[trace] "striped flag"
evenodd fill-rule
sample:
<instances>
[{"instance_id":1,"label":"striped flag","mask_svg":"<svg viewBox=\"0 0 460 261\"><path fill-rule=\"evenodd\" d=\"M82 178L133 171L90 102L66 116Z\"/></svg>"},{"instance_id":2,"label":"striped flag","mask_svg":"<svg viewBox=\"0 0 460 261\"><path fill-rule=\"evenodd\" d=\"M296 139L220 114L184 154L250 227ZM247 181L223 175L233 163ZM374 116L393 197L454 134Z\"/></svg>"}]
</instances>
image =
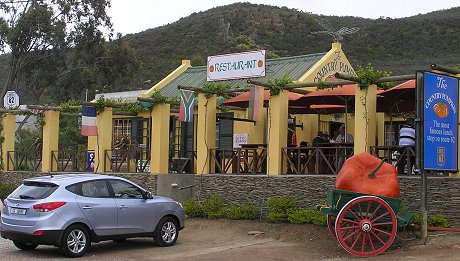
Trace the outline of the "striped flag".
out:
<instances>
[{"instance_id":1,"label":"striped flag","mask_svg":"<svg viewBox=\"0 0 460 261\"><path fill-rule=\"evenodd\" d=\"M82 105L82 120L81 135L84 136L97 136L96 114L96 112L95 107Z\"/></svg>"},{"instance_id":2,"label":"striped flag","mask_svg":"<svg viewBox=\"0 0 460 261\"><path fill-rule=\"evenodd\" d=\"M260 99L263 99L263 91L264 93L263 87L257 86L253 86L250 90L249 104L248 111L248 119L250 120L257 121L259 116L258 114L259 114Z\"/></svg>"},{"instance_id":3,"label":"striped flag","mask_svg":"<svg viewBox=\"0 0 460 261\"><path fill-rule=\"evenodd\" d=\"M194 102L196 98L193 91L184 90L180 90L181 92L180 106L179 115L179 120L185 122L192 122L193 120L193 110Z\"/></svg>"}]
</instances>

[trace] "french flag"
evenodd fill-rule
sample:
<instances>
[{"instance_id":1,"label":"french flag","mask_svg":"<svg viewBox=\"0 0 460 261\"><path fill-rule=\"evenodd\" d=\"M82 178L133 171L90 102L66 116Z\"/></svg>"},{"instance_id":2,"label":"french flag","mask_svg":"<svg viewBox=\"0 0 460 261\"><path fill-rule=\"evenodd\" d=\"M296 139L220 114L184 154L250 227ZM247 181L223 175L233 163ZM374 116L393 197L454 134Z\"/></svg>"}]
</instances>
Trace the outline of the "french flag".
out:
<instances>
[{"instance_id":1,"label":"french flag","mask_svg":"<svg viewBox=\"0 0 460 261\"><path fill-rule=\"evenodd\" d=\"M84 136L97 136L97 135L96 112L95 107L82 105L82 118L81 135Z\"/></svg>"}]
</instances>

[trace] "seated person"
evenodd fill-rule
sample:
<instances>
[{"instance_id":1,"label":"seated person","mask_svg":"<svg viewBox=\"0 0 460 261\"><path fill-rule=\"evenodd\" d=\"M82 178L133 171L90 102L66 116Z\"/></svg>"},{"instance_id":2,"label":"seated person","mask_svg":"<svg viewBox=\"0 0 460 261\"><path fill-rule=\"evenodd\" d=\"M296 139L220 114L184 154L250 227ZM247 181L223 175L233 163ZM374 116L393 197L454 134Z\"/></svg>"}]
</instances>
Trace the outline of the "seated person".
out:
<instances>
[{"instance_id":1,"label":"seated person","mask_svg":"<svg viewBox=\"0 0 460 261\"><path fill-rule=\"evenodd\" d=\"M335 142L338 143L354 143L353 137L350 133L346 133L345 135L345 126L343 123L339 129L339 135L336 137Z\"/></svg>"},{"instance_id":2,"label":"seated person","mask_svg":"<svg viewBox=\"0 0 460 261\"><path fill-rule=\"evenodd\" d=\"M342 124L339 129L339 134L334 142L339 143L354 143L353 137L350 133L345 133L345 126L346 125ZM353 152L353 150L349 148L345 148L340 151L338 157L337 167L337 171L339 171L343 165L345 161Z\"/></svg>"},{"instance_id":3,"label":"seated person","mask_svg":"<svg viewBox=\"0 0 460 261\"><path fill-rule=\"evenodd\" d=\"M324 139L324 135L322 131L319 131L317 136L312 140L312 146L316 147L323 143L328 143L328 140L326 139Z\"/></svg>"},{"instance_id":4,"label":"seated person","mask_svg":"<svg viewBox=\"0 0 460 261\"><path fill-rule=\"evenodd\" d=\"M309 169L310 173L311 173L315 172L316 159L316 155L320 156L319 157L318 162L319 162L319 166L316 170L319 174L326 174L327 166L324 160L324 157L319 155L320 151L316 151L312 158L310 162ZM326 143L330 143L329 142L328 140L324 138L324 133L321 131L319 131L317 136L312 140L312 146L315 147L320 147ZM326 155L328 154L327 150L325 150L321 149L322 153Z\"/></svg>"}]
</instances>

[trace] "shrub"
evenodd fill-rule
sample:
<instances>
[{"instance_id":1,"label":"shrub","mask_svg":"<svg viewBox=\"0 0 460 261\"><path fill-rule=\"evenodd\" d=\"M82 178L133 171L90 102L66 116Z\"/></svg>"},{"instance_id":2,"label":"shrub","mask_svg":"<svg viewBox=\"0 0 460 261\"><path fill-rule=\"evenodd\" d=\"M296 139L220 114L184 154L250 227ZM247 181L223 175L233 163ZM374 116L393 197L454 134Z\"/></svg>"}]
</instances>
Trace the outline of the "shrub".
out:
<instances>
[{"instance_id":1,"label":"shrub","mask_svg":"<svg viewBox=\"0 0 460 261\"><path fill-rule=\"evenodd\" d=\"M209 198L206 199L203 203L203 208L205 215L206 216L210 219L217 219L222 218L226 215L224 206L222 200L219 196L215 195L214 195Z\"/></svg>"},{"instance_id":2,"label":"shrub","mask_svg":"<svg viewBox=\"0 0 460 261\"><path fill-rule=\"evenodd\" d=\"M439 227L446 228L450 227L449 221L443 216L439 215L435 215L437 216L429 216L427 221L428 225L428 226L433 227Z\"/></svg>"},{"instance_id":3,"label":"shrub","mask_svg":"<svg viewBox=\"0 0 460 261\"><path fill-rule=\"evenodd\" d=\"M0 199L6 199L8 195L12 193L17 187L17 186L13 184L8 184L9 183L5 184L0 184Z\"/></svg>"},{"instance_id":4,"label":"shrub","mask_svg":"<svg viewBox=\"0 0 460 261\"><path fill-rule=\"evenodd\" d=\"M255 210L255 206L250 204L244 204L240 205L230 205L227 211L227 216L229 219L242 220L246 220L255 219L256 217Z\"/></svg>"},{"instance_id":5,"label":"shrub","mask_svg":"<svg viewBox=\"0 0 460 261\"><path fill-rule=\"evenodd\" d=\"M194 199L190 199L185 201L184 200L183 205L185 214L189 217L202 217L206 216L204 214L203 207L201 203Z\"/></svg>"},{"instance_id":6,"label":"shrub","mask_svg":"<svg viewBox=\"0 0 460 261\"><path fill-rule=\"evenodd\" d=\"M296 203L294 199L287 197L272 197L274 198L269 198L268 205L268 220L271 222L279 223L280 222L288 222L288 211L291 209L295 209L296 207Z\"/></svg>"},{"instance_id":7,"label":"shrub","mask_svg":"<svg viewBox=\"0 0 460 261\"><path fill-rule=\"evenodd\" d=\"M448 219L443 216L439 215L434 215L436 216L428 216L428 218L427 223L429 227L441 227L446 228L450 227L450 223L449 223ZM421 223L421 215L418 213L414 213L413 223L416 224L420 225Z\"/></svg>"},{"instance_id":8,"label":"shrub","mask_svg":"<svg viewBox=\"0 0 460 261\"><path fill-rule=\"evenodd\" d=\"M308 223L318 225L326 225L326 217L317 211L313 209L290 209L288 213L288 219L290 223L297 224L301 224Z\"/></svg>"},{"instance_id":9,"label":"shrub","mask_svg":"<svg viewBox=\"0 0 460 261\"><path fill-rule=\"evenodd\" d=\"M288 221L293 224L303 224L308 223L310 219L309 216L308 210L304 209L290 209L288 213Z\"/></svg>"}]
</instances>

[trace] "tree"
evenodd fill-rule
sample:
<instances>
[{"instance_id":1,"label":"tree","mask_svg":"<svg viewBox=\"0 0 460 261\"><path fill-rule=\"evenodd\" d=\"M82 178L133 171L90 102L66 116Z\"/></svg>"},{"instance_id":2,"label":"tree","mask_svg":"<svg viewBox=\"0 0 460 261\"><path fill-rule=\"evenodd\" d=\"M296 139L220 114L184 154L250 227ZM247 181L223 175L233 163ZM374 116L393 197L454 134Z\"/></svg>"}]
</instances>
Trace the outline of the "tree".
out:
<instances>
[{"instance_id":1,"label":"tree","mask_svg":"<svg viewBox=\"0 0 460 261\"><path fill-rule=\"evenodd\" d=\"M5 52L8 48L11 52L8 76L1 93L3 97L8 89L17 89L22 76L27 72L34 71L41 62L59 54L59 51L65 51L71 48L84 49L93 46L95 42L103 41L103 30L109 31L109 38L112 33L112 25L109 17L106 12L106 8L110 6L110 0L87 0L83 1L65 0L6 0L0 2L0 12L5 13L4 17L0 17L0 52ZM34 80L29 77L29 84ZM47 69L52 69L51 65Z\"/></svg>"}]
</instances>

